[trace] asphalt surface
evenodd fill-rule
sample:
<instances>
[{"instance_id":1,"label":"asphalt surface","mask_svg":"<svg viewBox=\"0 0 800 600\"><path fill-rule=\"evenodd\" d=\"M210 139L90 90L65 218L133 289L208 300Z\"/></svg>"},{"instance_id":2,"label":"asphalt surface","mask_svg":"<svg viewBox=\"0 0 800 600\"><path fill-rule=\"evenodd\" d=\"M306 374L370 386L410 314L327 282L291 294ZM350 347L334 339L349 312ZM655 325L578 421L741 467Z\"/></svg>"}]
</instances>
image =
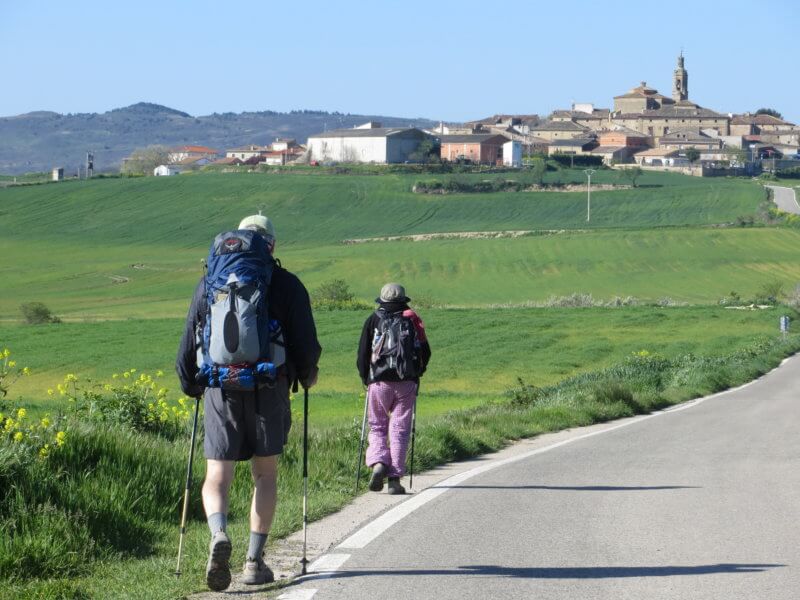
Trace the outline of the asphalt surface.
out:
<instances>
[{"instance_id":1,"label":"asphalt surface","mask_svg":"<svg viewBox=\"0 0 800 600\"><path fill-rule=\"evenodd\" d=\"M794 189L786 187L774 186L766 186L773 190L774 194L774 200L780 211L796 214L800 214L800 206L797 201Z\"/></svg>"},{"instance_id":2,"label":"asphalt surface","mask_svg":"<svg viewBox=\"0 0 800 600\"><path fill-rule=\"evenodd\" d=\"M284 590L282 598L326 599L471 598L604 599L710 599L787 600L800 598L800 393L800 358L795 357L773 372L748 386L660 413L568 433L560 441L450 477L392 507L379 518L327 552L311 569L312 573Z\"/></svg>"}]
</instances>

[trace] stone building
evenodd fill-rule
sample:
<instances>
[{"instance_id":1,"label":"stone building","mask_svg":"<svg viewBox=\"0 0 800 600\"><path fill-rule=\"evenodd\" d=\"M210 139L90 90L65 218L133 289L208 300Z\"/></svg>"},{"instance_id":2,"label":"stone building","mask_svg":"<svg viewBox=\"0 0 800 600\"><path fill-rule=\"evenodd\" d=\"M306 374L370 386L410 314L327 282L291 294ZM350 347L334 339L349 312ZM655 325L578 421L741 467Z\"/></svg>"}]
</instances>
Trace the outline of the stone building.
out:
<instances>
[{"instance_id":1,"label":"stone building","mask_svg":"<svg viewBox=\"0 0 800 600\"><path fill-rule=\"evenodd\" d=\"M669 98L658 93L656 89L648 87L645 82L627 93L614 98L614 112L612 116L612 122L640 132L654 139L657 143L660 138L676 130L713 130L719 136L731 136L730 127L731 117L702 107L689 100L688 81L688 74L684 66L684 58L681 53L678 58L677 66L673 75L673 97Z\"/></svg>"}]
</instances>

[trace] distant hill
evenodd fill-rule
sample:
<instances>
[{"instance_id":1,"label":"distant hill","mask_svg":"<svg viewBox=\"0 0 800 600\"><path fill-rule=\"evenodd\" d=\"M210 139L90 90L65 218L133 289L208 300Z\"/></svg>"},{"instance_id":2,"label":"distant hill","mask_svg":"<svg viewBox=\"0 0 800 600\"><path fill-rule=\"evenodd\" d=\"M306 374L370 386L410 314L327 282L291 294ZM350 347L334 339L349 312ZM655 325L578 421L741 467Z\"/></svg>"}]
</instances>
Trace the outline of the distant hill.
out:
<instances>
[{"instance_id":1,"label":"distant hill","mask_svg":"<svg viewBox=\"0 0 800 600\"><path fill-rule=\"evenodd\" d=\"M308 136L329 129L353 126L370 120L379 121L385 126L434 126L435 122L429 120L367 115L358 115L301 110L284 113L269 111L215 114L194 117L184 112L156 104L143 102L102 113L61 114L47 111L39 111L11 117L0 117L0 174L18 174L35 171L48 171L55 166L64 166L67 174L75 173L84 160L87 149L95 152L95 171L117 171L122 160L136 148L156 144L171 146L188 145L202 145L214 148L222 152L227 148L250 144L267 145L277 137L293 138L304 144Z\"/></svg>"}]
</instances>

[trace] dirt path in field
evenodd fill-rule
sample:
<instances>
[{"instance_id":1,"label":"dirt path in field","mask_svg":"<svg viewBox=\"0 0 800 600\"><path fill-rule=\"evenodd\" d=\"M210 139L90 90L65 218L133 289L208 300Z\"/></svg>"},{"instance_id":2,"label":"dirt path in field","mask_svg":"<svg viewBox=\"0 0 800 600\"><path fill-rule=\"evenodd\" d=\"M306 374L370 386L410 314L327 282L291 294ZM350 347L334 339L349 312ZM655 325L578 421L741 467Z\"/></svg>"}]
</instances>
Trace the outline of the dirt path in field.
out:
<instances>
[{"instance_id":1,"label":"dirt path in field","mask_svg":"<svg viewBox=\"0 0 800 600\"><path fill-rule=\"evenodd\" d=\"M457 239L485 239L514 238L532 236L543 236L558 235L568 233L586 233L590 231L585 229L552 229L550 230L516 230L469 232L441 232L396 236L389 236L366 238L355 238L342 240L342 244L356 244L374 242L405 241L419 242L423 241Z\"/></svg>"}]
</instances>

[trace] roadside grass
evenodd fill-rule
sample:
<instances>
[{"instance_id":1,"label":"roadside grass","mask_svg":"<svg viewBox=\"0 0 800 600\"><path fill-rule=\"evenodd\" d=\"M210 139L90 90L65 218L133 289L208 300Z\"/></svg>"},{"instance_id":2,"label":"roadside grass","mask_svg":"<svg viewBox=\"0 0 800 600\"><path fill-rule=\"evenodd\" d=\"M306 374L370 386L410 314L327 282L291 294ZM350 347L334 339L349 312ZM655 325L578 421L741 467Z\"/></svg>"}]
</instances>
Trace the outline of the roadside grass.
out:
<instances>
[{"instance_id":1,"label":"roadside grass","mask_svg":"<svg viewBox=\"0 0 800 600\"><path fill-rule=\"evenodd\" d=\"M5 534L0 541L0 567L8 576L3 588L14 598L177 598L202 589L207 537L197 486L194 490L183 577L177 580L172 574L187 444L171 443L155 437L83 425L72 429L68 445L45 462L15 460L7 453L0 462L0 519ZM419 470L499 448L513 440L555 430L633 415L745 382L775 366L783 357L800 349L800 335L792 335L786 340L761 335L719 356L682 355L671 357L640 351L615 364L543 387L518 386L513 399L419 420L415 461ZM312 430L310 438L310 515L314 520L337 509L351 498L359 431L357 419L350 424ZM272 539L287 535L301 526L301 428L295 428L281 461L278 509ZM243 558L250 488L246 468L239 468L232 489L231 532L235 541L234 566ZM202 477L201 459L195 468L195 482Z\"/></svg>"}]
</instances>

